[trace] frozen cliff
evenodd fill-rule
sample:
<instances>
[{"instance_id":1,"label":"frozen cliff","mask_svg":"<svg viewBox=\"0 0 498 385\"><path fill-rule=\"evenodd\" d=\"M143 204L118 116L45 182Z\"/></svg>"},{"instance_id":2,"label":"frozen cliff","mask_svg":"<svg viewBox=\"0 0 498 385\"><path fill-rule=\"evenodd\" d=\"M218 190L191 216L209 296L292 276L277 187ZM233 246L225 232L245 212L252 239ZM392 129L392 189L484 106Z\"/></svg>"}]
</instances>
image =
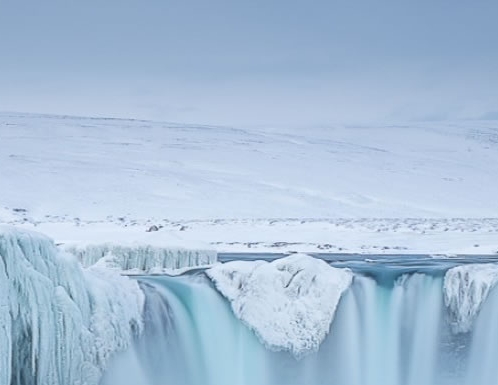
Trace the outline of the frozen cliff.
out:
<instances>
[{"instance_id":1,"label":"frozen cliff","mask_svg":"<svg viewBox=\"0 0 498 385\"><path fill-rule=\"evenodd\" d=\"M135 334L140 333L142 325L143 294L135 281L108 270L95 267L83 269L74 256L60 251L49 238L33 232L21 231L8 227L0 227L0 385L8 385L16 383L39 385L97 385L104 370L113 353L127 348Z\"/></svg>"}]
</instances>

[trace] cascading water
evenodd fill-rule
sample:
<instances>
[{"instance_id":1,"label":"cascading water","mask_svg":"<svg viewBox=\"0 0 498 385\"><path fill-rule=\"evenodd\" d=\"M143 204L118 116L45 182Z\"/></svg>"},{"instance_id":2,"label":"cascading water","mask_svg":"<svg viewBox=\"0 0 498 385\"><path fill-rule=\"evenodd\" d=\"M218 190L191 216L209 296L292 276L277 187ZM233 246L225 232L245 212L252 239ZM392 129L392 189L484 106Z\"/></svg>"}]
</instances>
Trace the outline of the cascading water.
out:
<instances>
[{"instance_id":1,"label":"cascading water","mask_svg":"<svg viewBox=\"0 0 498 385\"><path fill-rule=\"evenodd\" d=\"M350 266L355 274L352 284L342 295L328 335L317 350L297 358L288 351L273 351L264 345L247 324L236 317L229 304L203 272L179 277L143 277L139 279L146 298L144 332L131 349L115 358L102 381L103 385L377 385L492 385L498 383L498 303L498 292L492 289L498 269L495 265L472 270L470 275L456 271L451 275L446 271L456 265L449 261L444 267L410 266L410 260L404 260L402 266L369 267L368 263L335 263L339 267ZM458 310L470 301L481 301L476 306Z\"/></svg>"}]
</instances>

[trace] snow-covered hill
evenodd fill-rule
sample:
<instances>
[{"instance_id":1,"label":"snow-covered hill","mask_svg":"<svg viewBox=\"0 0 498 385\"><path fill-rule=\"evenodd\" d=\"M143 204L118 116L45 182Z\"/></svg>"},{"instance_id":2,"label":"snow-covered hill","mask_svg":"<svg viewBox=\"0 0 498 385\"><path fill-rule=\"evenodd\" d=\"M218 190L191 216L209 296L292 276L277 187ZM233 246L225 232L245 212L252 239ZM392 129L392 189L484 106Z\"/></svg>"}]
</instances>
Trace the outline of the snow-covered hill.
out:
<instances>
[{"instance_id":1,"label":"snow-covered hill","mask_svg":"<svg viewBox=\"0 0 498 385\"><path fill-rule=\"evenodd\" d=\"M430 123L376 127L340 127L285 129L247 129L120 120L13 114L2 113L0 117L0 207L28 210L31 216L41 220L47 215L77 217L84 219L105 219L108 215L141 218L196 219L227 218L346 217L490 217L498 215L498 121L481 121L446 123Z\"/></svg>"},{"instance_id":2,"label":"snow-covered hill","mask_svg":"<svg viewBox=\"0 0 498 385\"><path fill-rule=\"evenodd\" d=\"M367 251L394 250L409 252L493 252L498 249L498 221L481 219L498 217L498 121L425 122L406 125L309 127L295 128L237 128L152 122L148 121L0 113L0 222L37 227L58 241L85 240L98 230L88 229L93 223L113 233L112 240L136 238L154 224L178 238L179 244L200 240L222 251L253 249L281 251ZM452 220L446 218L474 218Z\"/></svg>"}]
</instances>

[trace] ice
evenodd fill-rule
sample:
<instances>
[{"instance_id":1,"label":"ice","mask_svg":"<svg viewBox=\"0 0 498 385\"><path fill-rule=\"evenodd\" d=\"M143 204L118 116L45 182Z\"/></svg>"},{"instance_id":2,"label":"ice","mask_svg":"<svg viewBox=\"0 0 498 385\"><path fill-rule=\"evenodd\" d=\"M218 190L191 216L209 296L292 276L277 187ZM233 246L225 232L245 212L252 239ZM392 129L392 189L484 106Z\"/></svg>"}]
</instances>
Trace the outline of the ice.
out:
<instances>
[{"instance_id":1,"label":"ice","mask_svg":"<svg viewBox=\"0 0 498 385\"><path fill-rule=\"evenodd\" d=\"M298 357L317 350L328 333L338 304L342 294L350 286L353 276L350 270L333 268L323 261L304 254L297 254L268 263L264 261L235 261L217 265L206 272L223 296L229 300L234 314L253 330L262 342L271 350L286 350Z\"/></svg>"},{"instance_id":2,"label":"ice","mask_svg":"<svg viewBox=\"0 0 498 385\"><path fill-rule=\"evenodd\" d=\"M477 316L491 289L495 286L498 281L498 266L494 264L471 264L456 267L447 271L444 280L444 301L450 312L452 320L452 328L454 332L459 333L470 332L474 321Z\"/></svg>"},{"instance_id":3,"label":"ice","mask_svg":"<svg viewBox=\"0 0 498 385\"><path fill-rule=\"evenodd\" d=\"M8 385L20 382L41 385L61 385L74 384L97 385L109 359L115 352L126 349L134 336L142 330L143 293L136 282L113 272L96 267L83 270L73 255L59 251L50 239L38 233L22 231L9 227L0 227L0 385Z\"/></svg>"},{"instance_id":4,"label":"ice","mask_svg":"<svg viewBox=\"0 0 498 385\"><path fill-rule=\"evenodd\" d=\"M130 273L154 273L182 271L187 268L211 265L215 263L217 259L217 254L214 250L176 247L158 246L149 244L135 243L127 244L104 243L100 244L70 244L62 246L63 249L75 255L85 267L92 266L98 263L108 268L116 269Z\"/></svg>"}]
</instances>

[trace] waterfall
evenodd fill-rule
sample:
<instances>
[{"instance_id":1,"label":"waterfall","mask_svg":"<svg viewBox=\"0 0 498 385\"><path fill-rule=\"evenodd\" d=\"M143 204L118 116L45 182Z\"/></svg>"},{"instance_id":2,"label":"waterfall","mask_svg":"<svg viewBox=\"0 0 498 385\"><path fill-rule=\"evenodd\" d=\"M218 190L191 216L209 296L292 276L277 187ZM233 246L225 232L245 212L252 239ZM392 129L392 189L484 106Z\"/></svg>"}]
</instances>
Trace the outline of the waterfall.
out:
<instances>
[{"instance_id":1,"label":"waterfall","mask_svg":"<svg viewBox=\"0 0 498 385\"><path fill-rule=\"evenodd\" d=\"M445 300L445 273L406 273L386 279L377 279L372 275L356 273L352 284L342 296L328 334L318 350L298 358L286 351L272 351L264 346L253 331L235 316L228 302L218 291L203 272L179 277L141 277L140 282L146 297L145 308L145 330L131 349L115 358L102 381L103 385L381 385L492 385L497 383L498 371L498 293L491 288L469 331L462 332L455 328L451 310Z\"/></svg>"}]
</instances>

